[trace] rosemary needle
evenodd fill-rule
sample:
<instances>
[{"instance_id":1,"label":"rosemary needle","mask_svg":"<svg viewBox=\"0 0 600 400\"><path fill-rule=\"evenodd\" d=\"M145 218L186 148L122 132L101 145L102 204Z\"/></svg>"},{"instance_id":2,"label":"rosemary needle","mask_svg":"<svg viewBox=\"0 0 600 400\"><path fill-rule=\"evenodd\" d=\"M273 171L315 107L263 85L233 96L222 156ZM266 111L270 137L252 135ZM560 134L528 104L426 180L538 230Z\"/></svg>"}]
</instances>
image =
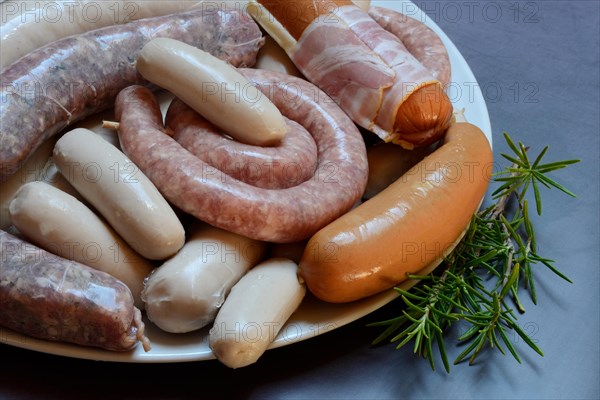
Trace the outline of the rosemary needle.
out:
<instances>
[{"instance_id":1,"label":"rosemary needle","mask_svg":"<svg viewBox=\"0 0 600 400\"><path fill-rule=\"evenodd\" d=\"M431 368L435 370L434 344L438 351L446 371L450 373L450 364L447 354L444 333L458 320L467 325L467 330L457 340L468 344L453 362L457 364L468 358L470 364L474 363L480 353L487 348L494 348L505 354L505 347L519 364L520 359L506 331L512 330L533 350L543 356L543 352L519 326L513 307L520 313L526 312L518 296L524 291L528 292L533 303L538 304L533 270L535 265L541 264L562 279L572 282L555 267L554 261L538 255L535 230L530 217L528 196L532 188L536 214L542 215L542 200L540 188L555 188L574 198L573 193L550 177L548 173L564 168L581 160L569 160L541 163L548 150L547 146L531 161L528 153L529 149L521 143L515 143L508 134L504 132L504 138L513 154L500 154L512 164L493 176L493 181L500 186L491 193L493 204L479 210L473 217L464 237L436 272L426 276L409 276L421 281L408 291L397 289L404 307L400 317L368 324L386 329L373 341L373 345L387 340L397 343L397 349L412 342L415 353L429 360Z\"/></svg>"}]
</instances>

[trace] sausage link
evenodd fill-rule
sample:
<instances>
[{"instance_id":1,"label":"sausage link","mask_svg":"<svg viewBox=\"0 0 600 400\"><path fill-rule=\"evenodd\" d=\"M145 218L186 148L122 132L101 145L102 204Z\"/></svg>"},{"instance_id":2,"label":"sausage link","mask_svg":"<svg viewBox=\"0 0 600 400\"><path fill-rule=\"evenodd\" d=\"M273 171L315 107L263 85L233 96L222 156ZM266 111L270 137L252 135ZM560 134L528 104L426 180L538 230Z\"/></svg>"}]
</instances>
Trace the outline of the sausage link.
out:
<instances>
[{"instance_id":1,"label":"sausage link","mask_svg":"<svg viewBox=\"0 0 600 400\"><path fill-rule=\"evenodd\" d=\"M267 97L261 96L259 90L254 86L233 66L207 52L178 40L167 38L157 38L146 44L139 54L136 66L141 75L150 82L170 92L213 123L227 132L229 136L240 142L260 146L276 146L286 135L288 128L281 113Z\"/></svg>"},{"instance_id":2,"label":"sausage link","mask_svg":"<svg viewBox=\"0 0 600 400\"><path fill-rule=\"evenodd\" d=\"M355 123L374 133L386 142L392 142L408 148L424 146L439 140L448 128L452 114L452 105L441 84L407 49L395 35L387 31L362 9L347 0L331 0L327 2L300 0L295 2L297 12L292 17L287 11L289 4L283 0L250 0L247 10L287 53L296 66L308 80L321 88L336 101Z\"/></svg>"},{"instance_id":3,"label":"sausage link","mask_svg":"<svg viewBox=\"0 0 600 400\"><path fill-rule=\"evenodd\" d=\"M125 284L108 274L91 268L79 263L61 258L1 230L0 233L0 325L26 335L46 340L66 342L118 351L131 350L140 340L147 351L150 347L149 341L144 335L145 326L141 319L141 312L133 304L133 296Z\"/></svg>"},{"instance_id":4,"label":"sausage link","mask_svg":"<svg viewBox=\"0 0 600 400\"><path fill-rule=\"evenodd\" d=\"M15 172L41 143L67 126L85 117L111 107L115 97L122 88L132 84L148 84L136 70L135 61L144 44L157 37L171 37L198 47L236 66L253 65L258 50L265 41L258 27L249 17L238 12L210 9L145 19L122 25L116 25L65 38L35 50L2 70L1 77L0 101L2 105L0 113L0 182Z\"/></svg>"},{"instance_id":5,"label":"sausage link","mask_svg":"<svg viewBox=\"0 0 600 400\"><path fill-rule=\"evenodd\" d=\"M387 188L317 232L308 242L299 265L308 288L315 296L325 301L339 303L357 300L391 288L407 278L407 273L415 273L430 265L439 264L466 228L482 200L488 187L493 159L491 148L483 132L474 125L466 123L455 123L448 129L441 146Z\"/></svg>"},{"instance_id":6,"label":"sausage link","mask_svg":"<svg viewBox=\"0 0 600 400\"><path fill-rule=\"evenodd\" d=\"M174 333L183 333L198 330L212 323L219 310L233 286L253 267L262 260L267 248L267 243L253 240L231 232L216 228L198 221L190 226L189 237L184 246L179 252L156 269L146 280L142 296L146 305L146 314L149 320L164 331Z\"/></svg>"},{"instance_id":7,"label":"sausage link","mask_svg":"<svg viewBox=\"0 0 600 400\"><path fill-rule=\"evenodd\" d=\"M116 117L120 122L119 138L124 151L152 181L168 200L182 210L210 224L254 239L275 242L292 242L307 239L319 229L346 212L359 200L365 189L368 173L365 145L360 133L348 116L326 95L312 84L299 78L265 70L241 69L242 73L276 104L285 116L301 124L312 134L318 149L318 166L313 178L293 187L279 190L260 189L236 180L223 182L212 167L183 149L174 139L163 133L165 129L154 121L160 111L151 92L139 86L125 89L117 96Z\"/></svg>"},{"instance_id":8,"label":"sausage link","mask_svg":"<svg viewBox=\"0 0 600 400\"><path fill-rule=\"evenodd\" d=\"M317 157L317 148L314 140L304 127L292 120L285 119L290 129L278 146L263 147L250 145L233 140L223 135L218 128L192 109L179 99L175 99L171 104L167 112L165 122L167 128L173 131L173 138L186 149L205 162L223 173L223 180L229 176L257 187L273 189L292 187L311 178L316 171Z\"/></svg>"},{"instance_id":9,"label":"sausage link","mask_svg":"<svg viewBox=\"0 0 600 400\"><path fill-rule=\"evenodd\" d=\"M125 283L131 291L134 298L134 305L140 309L144 306L140 296L144 280L153 270L153 265L138 254L104 221L78 199L47 183L39 181L34 181L22 186L14 196L9 208L11 220L16 228L32 243L64 258L76 261L98 270L104 271Z\"/></svg>"},{"instance_id":10,"label":"sausage link","mask_svg":"<svg viewBox=\"0 0 600 400\"><path fill-rule=\"evenodd\" d=\"M218 360L230 368L239 368L255 363L265 352L275 339L287 321L300 305L306 293L306 286L297 276L298 267L296 263L286 258L271 258L260 263L247 272L233 287L218 313L212 327L209 332L209 346ZM253 334L246 334L249 329Z\"/></svg>"},{"instance_id":11,"label":"sausage link","mask_svg":"<svg viewBox=\"0 0 600 400\"><path fill-rule=\"evenodd\" d=\"M53 159L61 173L69 182L124 240L134 250L144 257L153 260L162 260L172 256L182 247L185 241L185 230L176 213L148 178L118 149L95 133L84 128L76 128L62 135L55 145L53 152Z\"/></svg>"},{"instance_id":12,"label":"sausage link","mask_svg":"<svg viewBox=\"0 0 600 400\"><path fill-rule=\"evenodd\" d=\"M75 2L68 0L25 0L1 2L0 11L1 18L0 35L3 44L0 50L0 69L39 47L68 36L84 33L88 31L143 18L155 17L187 11L203 6L201 1L180 0L158 1L145 1L115 0L111 1L79 0ZM45 17L47 12L52 12L51 16Z\"/></svg>"}]
</instances>

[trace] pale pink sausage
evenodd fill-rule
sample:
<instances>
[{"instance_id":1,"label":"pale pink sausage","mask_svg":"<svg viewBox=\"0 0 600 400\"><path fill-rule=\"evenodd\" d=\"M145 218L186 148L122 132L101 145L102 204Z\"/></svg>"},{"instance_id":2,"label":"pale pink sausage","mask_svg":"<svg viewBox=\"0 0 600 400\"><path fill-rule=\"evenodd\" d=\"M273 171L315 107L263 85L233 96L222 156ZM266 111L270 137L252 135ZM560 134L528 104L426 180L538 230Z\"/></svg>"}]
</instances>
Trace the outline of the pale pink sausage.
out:
<instances>
[{"instance_id":1,"label":"pale pink sausage","mask_svg":"<svg viewBox=\"0 0 600 400\"><path fill-rule=\"evenodd\" d=\"M208 164L222 171L224 181L231 177L257 187L275 189L292 187L311 178L315 173L317 162L317 148L314 140L304 127L292 120L286 119L289 131L279 145L267 147L255 146L235 141L223 134L218 128L176 97L170 105L166 115L165 121L167 128L173 131L173 138L187 150Z\"/></svg>"}]
</instances>

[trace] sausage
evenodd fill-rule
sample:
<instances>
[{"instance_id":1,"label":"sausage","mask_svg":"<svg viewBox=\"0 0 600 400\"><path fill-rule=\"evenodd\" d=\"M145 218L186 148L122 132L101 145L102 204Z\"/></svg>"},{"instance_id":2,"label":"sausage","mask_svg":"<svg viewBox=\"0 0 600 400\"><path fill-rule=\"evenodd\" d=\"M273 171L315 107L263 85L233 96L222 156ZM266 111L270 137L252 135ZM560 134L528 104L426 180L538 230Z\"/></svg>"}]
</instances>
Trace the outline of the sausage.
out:
<instances>
[{"instance_id":1,"label":"sausage","mask_svg":"<svg viewBox=\"0 0 600 400\"><path fill-rule=\"evenodd\" d=\"M167 112L165 120L166 127L174 133L173 137L180 145L205 162L219 171L222 175L222 180L226 180L230 177L247 183L257 187L275 189L285 188L294 186L311 178L316 171L317 159L317 148L314 140L307 130L296 122L285 118L289 130L279 145L266 147L254 146L232 140L224 135L221 130L193 110L179 99L174 99Z\"/></svg>"},{"instance_id":2,"label":"sausage","mask_svg":"<svg viewBox=\"0 0 600 400\"><path fill-rule=\"evenodd\" d=\"M410 150L388 143L380 143L369 146L367 149L367 154L369 165L369 179L362 199L368 199L373 197L407 172L411 168L436 149L439 143ZM464 115L464 109L454 111L453 122L468 122Z\"/></svg>"},{"instance_id":3,"label":"sausage","mask_svg":"<svg viewBox=\"0 0 600 400\"><path fill-rule=\"evenodd\" d=\"M303 300L306 290L304 283L299 280L297 275L298 265L292 261L284 258L271 258L257 265L248 272L235 284L218 313L209 334L209 346L218 360L230 368L240 368L256 362L264 353L275 339L281 329Z\"/></svg>"},{"instance_id":4,"label":"sausage","mask_svg":"<svg viewBox=\"0 0 600 400\"><path fill-rule=\"evenodd\" d=\"M48 140L38 148L21 168L18 172L13 175L8 179L0 184L0 229L7 230L11 225L10 216L8 210L9 205L14 195L22 185L32 181L45 179L48 174L46 167L48 159L51 155L54 144L54 140Z\"/></svg>"},{"instance_id":5,"label":"sausage","mask_svg":"<svg viewBox=\"0 0 600 400\"><path fill-rule=\"evenodd\" d=\"M271 70L272 71L281 72L300 77L303 76L290 59L286 53L275 41L272 37L267 35L264 46L260 50L254 68ZM365 11L368 11L370 4L370 0L353 0L353 2Z\"/></svg>"},{"instance_id":6,"label":"sausage","mask_svg":"<svg viewBox=\"0 0 600 400\"><path fill-rule=\"evenodd\" d=\"M207 52L177 40L166 38L158 38L150 41L142 49L136 62L137 69L147 80L169 91L181 99L193 109L238 141L259 146L269 146L279 144L287 132L287 126L283 117L277 107L230 64L213 56Z\"/></svg>"},{"instance_id":7,"label":"sausage","mask_svg":"<svg viewBox=\"0 0 600 400\"><path fill-rule=\"evenodd\" d=\"M145 327L141 317L141 312L133 304L133 297L127 286L107 273L95 270L82 264L59 257L0 230L0 324L4 327L29 336L47 340L67 342L87 346L92 346L114 351L124 351L133 349L140 340L146 351L150 350L150 343L144 334Z\"/></svg>"},{"instance_id":8,"label":"sausage","mask_svg":"<svg viewBox=\"0 0 600 400\"><path fill-rule=\"evenodd\" d=\"M143 310L141 296L144 280L155 267L136 253L103 221L90 209L74 197L46 183L39 181L29 183L21 187L9 205L10 216L14 225L29 241L46 250L67 259L73 260L109 274L124 282L131 291L134 298L134 306Z\"/></svg>"},{"instance_id":9,"label":"sausage","mask_svg":"<svg viewBox=\"0 0 600 400\"><path fill-rule=\"evenodd\" d=\"M182 249L153 272L146 281L143 293L148 318L162 330L174 333L183 333L197 330L212 323L218 311L231 289L248 270L261 261L266 250L266 243L254 240L202 223L196 223L190 229L190 237Z\"/></svg>"},{"instance_id":10,"label":"sausage","mask_svg":"<svg viewBox=\"0 0 600 400\"><path fill-rule=\"evenodd\" d=\"M191 5L195 3L182 1L154 2L142 3L143 7L137 2L128 1L98 2L83 0L76 3L67 1L6 1L0 7L2 18L1 34L2 46L0 53L0 69L32 51L49 43L72 35L81 34L91 30L122 23L135 19L151 17L184 11L185 3Z\"/></svg>"},{"instance_id":11,"label":"sausage","mask_svg":"<svg viewBox=\"0 0 600 400\"><path fill-rule=\"evenodd\" d=\"M449 85L451 77L451 65L448 52L440 37L429 27L420 21L394 10L382 7L373 6L368 9L368 14L383 28L396 36L404 45L407 49L442 85L445 88Z\"/></svg>"},{"instance_id":12,"label":"sausage","mask_svg":"<svg viewBox=\"0 0 600 400\"><path fill-rule=\"evenodd\" d=\"M318 148L318 163L316 172L312 178L293 187L277 190L262 189L234 180L223 183L219 176L205 163L186 151L173 139L164 133L165 129L161 126L158 105L150 92L141 87L131 87L123 90L117 98L115 115L120 122L119 136L123 150L155 184L165 198L180 209L210 224L254 239L275 242L292 242L307 239L319 229L349 210L364 192L368 173L365 144L358 129L330 98L312 84L299 78L265 70L241 69L242 73L262 90L287 117L301 124L313 135Z\"/></svg>"},{"instance_id":13,"label":"sausage","mask_svg":"<svg viewBox=\"0 0 600 400\"><path fill-rule=\"evenodd\" d=\"M185 239L184 227L174 211L150 180L122 152L93 132L83 128L77 128L66 133L56 143L53 153L53 159L62 174L71 184L106 220L115 231L137 252L144 257L153 260L161 260L173 255L183 246Z\"/></svg>"},{"instance_id":14,"label":"sausage","mask_svg":"<svg viewBox=\"0 0 600 400\"><path fill-rule=\"evenodd\" d=\"M427 145L439 140L450 124L452 113L452 105L441 84L406 48L396 36L382 28L370 15L349 0L334 0L325 2L304 0L295 2L291 13L289 2L282 0L250 0L247 10L287 53L296 66L306 78L329 94L358 125L374 133L386 142L391 142L410 148Z\"/></svg>"},{"instance_id":15,"label":"sausage","mask_svg":"<svg viewBox=\"0 0 600 400\"><path fill-rule=\"evenodd\" d=\"M125 23L130 21L182 12L198 8L207 9L214 9L221 5L228 6L227 1L223 4L212 2L181 0L157 1L143 1L117 0L111 1L79 0L75 2L68 0L36 1L6 1L0 7L1 22L0 35L3 44L0 50L0 69L32 51L49 43L63 38L112 25ZM242 10L240 2L236 2L237 10Z\"/></svg>"},{"instance_id":16,"label":"sausage","mask_svg":"<svg viewBox=\"0 0 600 400\"><path fill-rule=\"evenodd\" d=\"M0 182L13 174L42 142L67 126L87 116L111 107L120 89L131 84L148 84L137 72L134 63L142 46L153 38L169 36L201 48L237 66L245 66L254 64L256 54L264 40L258 27L251 18L237 12L209 11L200 10L180 14L140 20L126 24L107 27L57 41L33 51L2 70L0 77L2 85L0 89L0 142L4 143L0 150Z\"/></svg>"},{"instance_id":17,"label":"sausage","mask_svg":"<svg viewBox=\"0 0 600 400\"><path fill-rule=\"evenodd\" d=\"M407 278L406 274L414 273L435 262L439 262L466 228L484 196L489 182L493 158L489 142L480 129L470 123L454 123L445 135L443 145L384 190L317 232L308 242L299 265L301 273L310 291L321 300L337 303L348 302L369 296L390 288Z\"/></svg>"}]
</instances>

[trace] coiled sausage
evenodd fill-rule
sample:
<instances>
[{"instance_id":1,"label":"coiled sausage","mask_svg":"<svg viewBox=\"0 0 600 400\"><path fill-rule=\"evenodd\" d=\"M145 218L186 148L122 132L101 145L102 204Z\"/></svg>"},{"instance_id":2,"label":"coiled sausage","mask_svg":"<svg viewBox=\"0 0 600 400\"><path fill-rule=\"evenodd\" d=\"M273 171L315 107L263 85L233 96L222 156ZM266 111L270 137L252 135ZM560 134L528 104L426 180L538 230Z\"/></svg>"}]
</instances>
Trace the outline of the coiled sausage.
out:
<instances>
[{"instance_id":1,"label":"coiled sausage","mask_svg":"<svg viewBox=\"0 0 600 400\"><path fill-rule=\"evenodd\" d=\"M160 112L152 93L141 87L129 87L118 95L116 105L116 117L120 122L119 136L123 150L153 182L167 200L182 210L210 224L254 239L275 242L292 242L307 239L319 229L346 212L359 200L365 189L368 173L365 144L357 128L345 113L325 94L307 81L280 73L251 69L241 69L242 73L276 104L285 116L300 123L313 135L318 149L318 163L316 172L312 178L294 187L278 190L259 189L239 181L224 183L208 165L183 149L179 144L166 134L156 114Z\"/></svg>"},{"instance_id":2,"label":"coiled sausage","mask_svg":"<svg viewBox=\"0 0 600 400\"><path fill-rule=\"evenodd\" d=\"M304 127L292 120L285 119L290 129L279 145L267 147L254 146L232 140L223 135L219 129L193 110L179 99L174 99L167 112L165 120L166 127L174 132L173 138L186 149L208 164L222 172L222 179L227 180L229 176L260 188L279 189L294 186L311 178L315 173L317 162L317 148L314 140Z\"/></svg>"}]
</instances>

